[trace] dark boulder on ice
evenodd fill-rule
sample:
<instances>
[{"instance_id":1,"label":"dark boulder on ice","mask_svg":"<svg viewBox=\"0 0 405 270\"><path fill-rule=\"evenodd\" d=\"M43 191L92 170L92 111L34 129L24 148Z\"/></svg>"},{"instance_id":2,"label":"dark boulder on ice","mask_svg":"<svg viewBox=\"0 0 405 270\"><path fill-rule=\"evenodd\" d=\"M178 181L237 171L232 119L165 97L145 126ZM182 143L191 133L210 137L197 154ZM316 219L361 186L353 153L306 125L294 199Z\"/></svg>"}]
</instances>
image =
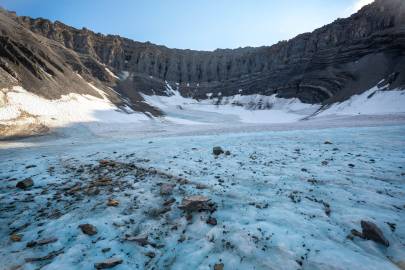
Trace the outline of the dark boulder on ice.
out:
<instances>
[{"instance_id":1,"label":"dark boulder on ice","mask_svg":"<svg viewBox=\"0 0 405 270\"><path fill-rule=\"evenodd\" d=\"M82 231L83 233L91 236L97 234L97 230L96 227L90 224L82 224L78 226Z\"/></svg>"},{"instance_id":2,"label":"dark boulder on ice","mask_svg":"<svg viewBox=\"0 0 405 270\"><path fill-rule=\"evenodd\" d=\"M94 266L97 269L105 269L112 268L122 263L123 261L122 259L118 258L113 258L97 263L95 263Z\"/></svg>"},{"instance_id":3,"label":"dark boulder on ice","mask_svg":"<svg viewBox=\"0 0 405 270\"><path fill-rule=\"evenodd\" d=\"M385 237L380 229L377 225L369 221L365 221L363 219L361 222L362 231L362 235L364 239L371 240L381 244L388 247L389 246L389 242Z\"/></svg>"},{"instance_id":4,"label":"dark boulder on ice","mask_svg":"<svg viewBox=\"0 0 405 270\"><path fill-rule=\"evenodd\" d=\"M18 182L16 185L17 188L23 189L27 189L33 186L34 184L33 180L31 178L27 178L23 180Z\"/></svg>"},{"instance_id":5,"label":"dark boulder on ice","mask_svg":"<svg viewBox=\"0 0 405 270\"><path fill-rule=\"evenodd\" d=\"M208 203L210 200L208 197L199 195L197 195L193 196L185 197L182 201L181 206L180 204L179 208L186 211L195 211L206 210L210 209Z\"/></svg>"},{"instance_id":6,"label":"dark boulder on ice","mask_svg":"<svg viewBox=\"0 0 405 270\"><path fill-rule=\"evenodd\" d=\"M377 225L372 222L362 220L361 222L362 232L360 232L354 229L351 232L351 237L348 238L352 238L353 236L362 238L367 240L371 240L375 242L383 245L388 247L390 242L386 239L381 230Z\"/></svg>"},{"instance_id":7,"label":"dark boulder on ice","mask_svg":"<svg viewBox=\"0 0 405 270\"><path fill-rule=\"evenodd\" d=\"M143 246L147 245L149 244L148 237L147 235L139 235L137 236L130 236L125 238L126 241L135 242L140 245Z\"/></svg>"},{"instance_id":8,"label":"dark boulder on ice","mask_svg":"<svg viewBox=\"0 0 405 270\"><path fill-rule=\"evenodd\" d=\"M217 219L212 217L209 217L207 220L207 224L213 225L213 226L217 225Z\"/></svg>"},{"instance_id":9,"label":"dark boulder on ice","mask_svg":"<svg viewBox=\"0 0 405 270\"><path fill-rule=\"evenodd\" d=\"M224 151L221 147L217 146L215 147L213 147L213 154L217 156L223 154L224 152Z\"/></svg>"}]
</instances>

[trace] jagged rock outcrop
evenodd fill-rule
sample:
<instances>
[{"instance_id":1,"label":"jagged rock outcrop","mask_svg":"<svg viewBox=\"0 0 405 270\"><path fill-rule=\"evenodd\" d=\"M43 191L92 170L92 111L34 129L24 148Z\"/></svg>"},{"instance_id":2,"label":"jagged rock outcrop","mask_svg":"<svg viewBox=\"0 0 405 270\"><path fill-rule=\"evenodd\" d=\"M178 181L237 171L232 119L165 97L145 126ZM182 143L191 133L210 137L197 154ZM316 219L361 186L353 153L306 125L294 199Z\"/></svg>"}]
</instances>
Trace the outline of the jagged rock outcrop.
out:
<instances>
[{"instance_id":1,"label":"jagged rock outcrop","mask_svg":"<svg viewBox=\"0 0 405 270\"><path fill-rule=\"evenodd\" d=\"M172 49L148 43L141 43L117 36L97 34L87 29L76 29L57 21L53 23L49 20L12 16L8 15L22 32L17 41L33 35L38 39L38 49L28 48L24 42L18 44L3 29L0 44L9 51L12 56L2 54L0 65L11 76L21 76L20 72L8 67L9 63L25 62L24 67L31 72L30 79L39 80L40 75L30 63L34 63L50 74L62 77L72 72L64 72L67 67L88 80L95 80L105 86L111 87L143 109L140 92L148 94L155 93L164 95L165 80L172 84L178 83L180 92L184 95L200 99L206 98L206 93L213 93L213 96L226 96L238 94L259 94L270 95L275 93L280 97L297 97L308 103L329 103L344 100L354 94L360 93L379 83L384 78L390 78L392 88L405 86L405 0L376 0L373 4L366 6L357 13L346 19L340 19L313 32L300 35L288 41L283 41L268 47L216 50L212 52ZM117 80L104 70L106 66L122 78ZM52 48L53 52L42 52L40 44L45 44ZM1 20L1 27L11 23ZM38 51L31 54L25 49ZM17 54L9 48L16 48ZM152 112L154 108L145 108Z\"/></svg>"}]
</instances>

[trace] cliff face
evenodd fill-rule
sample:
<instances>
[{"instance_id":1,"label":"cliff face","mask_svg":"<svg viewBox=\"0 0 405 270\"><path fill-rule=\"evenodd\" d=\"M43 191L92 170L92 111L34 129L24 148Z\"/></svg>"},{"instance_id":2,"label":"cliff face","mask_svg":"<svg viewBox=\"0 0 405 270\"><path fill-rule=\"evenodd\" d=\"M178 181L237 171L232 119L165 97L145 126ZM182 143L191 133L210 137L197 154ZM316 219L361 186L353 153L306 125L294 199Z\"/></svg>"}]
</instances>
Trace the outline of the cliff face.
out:
<instances>
[{"instance_id":1,"label":"cliff face","mask_svg":"<svg viewBox=\"0 0 405 270\"><path fill-rule=\"evenodd\" d=\"M405 85L405 0L377 0L349 18L340 19L313 32L300 35L288 41L284 41L270 47L246 48L231 50L217 50L212 52L171 49L149 43L141 43L117 36L97 34L86 29L79 30L57 22L53 23L48 20L14 16L13 20L21 27L57 43L67 50L57 49L68 59L58 65L66 65L83 76L93 77L105 85L111 86L121 94L133 100L139 100L139 92L163 94L165 81L178 84L181 94L198 98L206 98L207 93L223 96L258 93L268 95L276 93L281 97L297 97L307 103L329 103L346 99L375 85L383 78L389 80L393 88ZM117 74L127 74L120 80L116 80L106 73L103 64ZM75 57L66 56L73 53Z\"/></svg>"}]
</instances>

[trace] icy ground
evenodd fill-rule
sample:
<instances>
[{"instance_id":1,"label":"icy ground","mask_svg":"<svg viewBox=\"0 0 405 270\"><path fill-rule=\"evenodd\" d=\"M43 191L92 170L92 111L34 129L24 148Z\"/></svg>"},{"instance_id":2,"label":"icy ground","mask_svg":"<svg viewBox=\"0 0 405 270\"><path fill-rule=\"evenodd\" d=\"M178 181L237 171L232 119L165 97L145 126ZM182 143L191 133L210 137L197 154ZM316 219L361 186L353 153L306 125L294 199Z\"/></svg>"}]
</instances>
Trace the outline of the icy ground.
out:
<instances>
[{"instance_id":1,"label":"icy ground","mask_svg":"<svg viewBox=\"0 0 405 270\"><path fill-rule=\"evenodd\" d=\"M185 136L159 136L151 138L93 137L75 139L63 138L57 140L33 139L12 143L1 143L0 156L0 269L94 269L94 264L110 258L120 258L123 262L112 269L215 269L220 269L222 262L225 269L402 269L405 263L405 124L393 126L360 127L235 133L221 132L217 134ZM386 247L372 241L350 236L352 229L360 230L360 220L372 221L380 228L391 245ZM216 207L210 211L186 213L178 207L184 197L191 195L206 195ZM16 182L29 177L33 179L35 185L26 191L16 188ZM92 236L84 234L77 226L88 222L96 227L98 233ZM230 155L213 156L212 149L215 145L230 151ZM161 183L170 183L176 186L168 195L161 195ZM119 202L116 206L107 206L109 198Z\"/></svg>"}]
</instances>

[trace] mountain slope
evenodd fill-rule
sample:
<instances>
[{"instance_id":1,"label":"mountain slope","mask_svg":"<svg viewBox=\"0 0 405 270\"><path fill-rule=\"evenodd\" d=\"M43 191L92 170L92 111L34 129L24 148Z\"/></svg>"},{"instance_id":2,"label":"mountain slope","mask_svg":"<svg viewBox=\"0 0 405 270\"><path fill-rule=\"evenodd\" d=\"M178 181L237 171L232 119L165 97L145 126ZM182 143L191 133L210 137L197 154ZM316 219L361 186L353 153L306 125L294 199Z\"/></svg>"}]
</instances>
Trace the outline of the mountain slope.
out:
<instances>
[{"instance_id":1,"label":"mountain slope","mask_svg":"<svg viewBox=\"0 0 405 270\"><path fill-rule=\"evenodd\" d=\"M180 83L180 92L184 95L199 98L205 98L207 93L221 94L227 96L238 94L240 89L245 94L259 94L270 95L276 93L280 97L297 97L306 103L331 103L344 100L353 95L371 88L384 78L391 76L392 88L405 85L404 69L405 33L405 2L400 0L378 0L374 3L365 7L357 13L346 19L340 19L313 32L300 35L288 41L284 41L270 47L246 48L231 50L217 50L213 52L171 49L153 44L136 42L119 36L97 34L86 29L79 30L57 22L53 23L47 20L24 17L15 17L16 21L33 32L55 41L74 51L89 60L82 62L92 75L104 83L111 83L111 78L101 70L97 63L105 64L114 72L123 76L125 80L115 81L115 89L130 96L138 92L163 94L165 80L171 83ZM84 68L77 66L78 72Z\"/></svg>"}]
</instances>

